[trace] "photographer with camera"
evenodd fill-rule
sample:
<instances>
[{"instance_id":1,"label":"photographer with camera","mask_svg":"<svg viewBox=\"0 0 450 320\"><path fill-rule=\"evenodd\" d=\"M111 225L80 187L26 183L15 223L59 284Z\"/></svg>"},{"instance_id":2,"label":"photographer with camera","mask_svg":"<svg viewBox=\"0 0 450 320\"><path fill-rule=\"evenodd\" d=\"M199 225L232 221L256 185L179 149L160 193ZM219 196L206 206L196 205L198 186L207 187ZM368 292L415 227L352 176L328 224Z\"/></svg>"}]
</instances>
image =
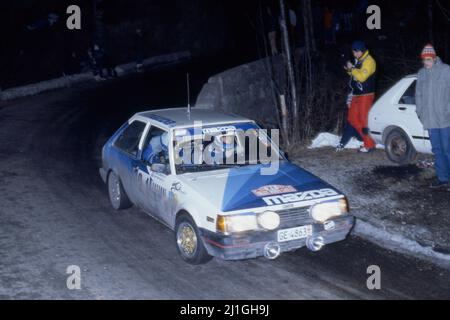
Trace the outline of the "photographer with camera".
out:
<instances>
[{"instance_id":1,"label":"photographer with camera","mask_svg":"<svg viewBox=\"0 0 450 320\"><path fill-rule=\"evenodd\" d=\"M359 152L364 153L369 153L375 150L376 144L370 136L368 125L368 114L374 102L375 96L375 83L376 63L363 41L355 41L352 45L352 52L355 59L354 63L347 61L344 68L351 77L350 83L351 91L348 102L349 108L347 119L348 123L341 141L340 145L338 145L337 150L342 150L353 135L357 137L356 131L360 137L364 141L364 145L360 148Z\"/></svg>"}]
</instances>

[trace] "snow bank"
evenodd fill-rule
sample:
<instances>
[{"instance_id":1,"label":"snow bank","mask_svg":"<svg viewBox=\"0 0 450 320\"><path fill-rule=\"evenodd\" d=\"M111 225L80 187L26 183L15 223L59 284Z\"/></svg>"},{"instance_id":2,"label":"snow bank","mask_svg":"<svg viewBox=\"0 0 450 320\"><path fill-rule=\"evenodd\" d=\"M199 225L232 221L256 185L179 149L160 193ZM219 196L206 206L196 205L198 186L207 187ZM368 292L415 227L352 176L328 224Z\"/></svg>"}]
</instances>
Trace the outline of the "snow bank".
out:
<instances>
[{"instance_id":1,"label":"snow bank","mask_svg":"<svg viewBox=\"0 0 450 320\"><path fill-rule=\"evenodd\" d=\"M407 238L397 231L388 231L387 228L383 228L375 226L368 222L357 219L352 233L387 249L431 261L444 268L450 269L450 255L437 252L433 250L433 248L420 245L418 242Z\"/></svg>"},{"instance_id":2,"label":"snow bank","mask_svg":"<svg viewBox=\"0 0 450 320\"><path fill-rule=\"evenodd\" d=\"M324 132L326 133L321 133L313 140L311 144L308 148L310 149L314 149L328 147L332 147L334 148L339 144L340 140L340 136L335 135L335 134L328 133ZM362 142L361 142L354 138L352 138L349 143L344 147L347 149L358 149L362 146ZM382 149L385 147L381 145L377 145L377 148Z\"/></svg>"},{"instance_id":3,"label":"snow bank","mask_svg":"<svg viewBox=\"0 0 450 320\"><path fill-rule=\"evenodd\" d=\"M314 149L328 147L335 147L338 145L340 141L340 137L336 135L329 133L320 133L312 142L310 146L308 148L310 149ZM358 149L361 145L362 143L353 137L352 139L347 145L345 148L350 149Z\"/></svg>"},{"instance_id":4,"label":"snow bank","mask_svg":"<svg viewBox=\"0 0 450 320\"><path fill-rule=\"evenodd\" d=\"M87 72L58 78L22 86L7 89L3 91L0 90L0 100L10 100L22 97L39 94L46 91L64 88L83 82L94 81L94 77L91 72ZM173 53L165 54L148 58L143 61L143 64L145 68L167 64L176 63L190 59L191 55L189 51L182 51ZM118 77L123 76L135 72L135 62L130 62L115 67Z\"/></svg>"}]
</instances>

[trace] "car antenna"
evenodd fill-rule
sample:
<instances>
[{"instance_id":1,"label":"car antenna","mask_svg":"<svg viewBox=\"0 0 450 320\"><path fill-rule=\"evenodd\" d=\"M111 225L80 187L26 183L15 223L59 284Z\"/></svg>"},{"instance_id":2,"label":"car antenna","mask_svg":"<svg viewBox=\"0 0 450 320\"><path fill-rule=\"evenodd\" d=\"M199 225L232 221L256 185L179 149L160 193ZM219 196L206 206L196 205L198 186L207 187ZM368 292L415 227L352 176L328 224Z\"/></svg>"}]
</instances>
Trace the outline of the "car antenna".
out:
<instances>
[{"instance_id":1,"label":"car antenna","mask_svg":"<svg viewBox=\"0 0 450 320\"><path fill-rule=\"evenodd\" d=\"M190 84L189 73L187 73L186 76L187 92L187 112L189 119L190 117L191 108L190 103Z\"/></svg>"}]
</instances>

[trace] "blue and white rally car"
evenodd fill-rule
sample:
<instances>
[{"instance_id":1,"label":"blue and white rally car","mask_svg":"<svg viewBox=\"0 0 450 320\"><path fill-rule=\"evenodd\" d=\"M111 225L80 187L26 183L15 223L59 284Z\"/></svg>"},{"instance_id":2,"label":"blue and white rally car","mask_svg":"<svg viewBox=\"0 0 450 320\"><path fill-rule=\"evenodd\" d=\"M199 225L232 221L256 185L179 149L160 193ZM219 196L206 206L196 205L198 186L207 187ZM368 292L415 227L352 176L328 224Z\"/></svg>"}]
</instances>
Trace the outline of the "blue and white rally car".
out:
<instances>
[{"instance_id":1,"label":"blue and white rally car","mask_svg":"<svg viewBox=\"0 0 450 320\"><path fill-rule=\"evenodd\" d=\"M310 173L289 162L274 140L252 120L233 115L227 115L207 110L178 108L144 112L136 114L117 131L104 146L102 152L103 163L100 173L108 188L110 201L115 210L124 209L134 204L175 231L175 238L178 251L184 260L193 264L205 263L214 256L229 260L247 259L263 256L273 260L282 253L298 249L305 246L314 251L320 250L324 245L344 240L353 226L354 218L349 214L348 201L342 193Z\"/></svg>"}]
</instances>

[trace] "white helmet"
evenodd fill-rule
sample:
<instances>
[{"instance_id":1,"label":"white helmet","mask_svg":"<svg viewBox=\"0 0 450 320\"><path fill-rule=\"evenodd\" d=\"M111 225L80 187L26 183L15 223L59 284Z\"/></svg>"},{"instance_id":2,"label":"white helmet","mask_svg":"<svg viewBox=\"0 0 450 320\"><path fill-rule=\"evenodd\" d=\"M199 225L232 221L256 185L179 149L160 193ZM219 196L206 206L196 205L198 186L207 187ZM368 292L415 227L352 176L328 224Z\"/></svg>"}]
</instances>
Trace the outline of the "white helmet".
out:
<instances>
[{"instance_id":1,"label":"white helmet","mask_svg":"<svg viewBox=\"0 0 450 320\"><path fill-rule=\"evenodd\" d=\"M232 149L230 150L234 149L235 145L235 135L232 133L227 133L225 134L215 135L214 138L214 145L215 143L217 149L226 151Z\"/></svg>"},{"instance_id":2,"label":"white helmet","mask_svg":"<svg viewBox=\"0 0 450 320\"><path fill-rule=\"evenodd\" d=\"M167 152L168 150L168 134L169 133L165 132L160 136L160 140L161 146L163 151Z\"/></svg>"}]
</instances>

